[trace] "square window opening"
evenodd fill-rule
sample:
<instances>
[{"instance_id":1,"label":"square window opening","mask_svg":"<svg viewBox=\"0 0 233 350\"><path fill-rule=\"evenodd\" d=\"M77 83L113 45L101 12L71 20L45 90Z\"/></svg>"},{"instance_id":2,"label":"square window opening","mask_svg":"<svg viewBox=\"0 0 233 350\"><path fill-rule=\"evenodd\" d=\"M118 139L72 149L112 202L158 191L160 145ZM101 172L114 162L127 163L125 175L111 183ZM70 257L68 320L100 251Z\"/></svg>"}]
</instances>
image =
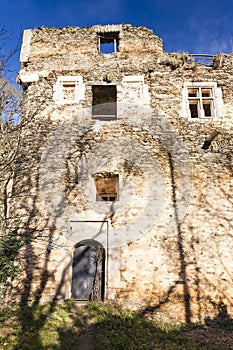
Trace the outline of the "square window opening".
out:
<instances>
[{"instance_id":1,"label":"square window opening","mask_svg":"<svg viewBox=\"0 0 233 350\"><path fill-rule=\"evenodd\" d=\"M188 96L191 97L197 97L198 95L198 89L196 88L190 88L192 89L188 89Z\"/></svg>"},{"instance_id":2,"label":"square window opening","mask_svg":"<svg viewBox=\"0 0 233 350\"><path fill-rule=\"evenodd\" d=\"M93 85L92 88L92 119L99 120L115 120L117 116L117 94L116 85Z\"/></svg>"},{"instance_id":3,"label":"square window opening","mask_svg":"<svg viewBox=\"0 0 233 350\"><path fill-rule=\"evenodd\" d=\"M119 33L117 32L107 32L105 33L99 33L98 35L99 43L99 52L107 54L114 53L118 52L119 44Z\"/></svg>"},{"instance_id":4,"label":"square window opening","mask_svg":"<svg viewBox=\"0 0 233 350\"><path fill-rule=\"evenodd\" d=\"M207 97L211 97L212 95L212 90L210 89L202 89L202 96L203 98Z\"/></svg>"},{"instance_id":5,"label":"square window opening","mask_svg":"<svg viewBox=\"0 0 233 350\"><path fill-rule=\"evenodd\" d=\"M94 177L95 182L96 192L96 201L107 202L113 202L119 199L119 176L118 174L108 173L98 173L100 174L95 174L95 179Z\"/></svg>"}]
</instances>

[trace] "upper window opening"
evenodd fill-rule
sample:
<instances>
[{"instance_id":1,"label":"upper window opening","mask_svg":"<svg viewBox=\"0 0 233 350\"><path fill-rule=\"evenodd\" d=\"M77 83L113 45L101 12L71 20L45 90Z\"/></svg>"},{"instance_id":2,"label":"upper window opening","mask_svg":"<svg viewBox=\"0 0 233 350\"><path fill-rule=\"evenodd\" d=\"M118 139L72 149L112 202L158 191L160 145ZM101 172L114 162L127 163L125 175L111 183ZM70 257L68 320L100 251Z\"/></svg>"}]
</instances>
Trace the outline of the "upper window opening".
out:
<instances>
[{"instance_id":1,"label":"upper window opening","mask_svg":"<svg viewBox=\"0 0 233 350\"><path fill-rule=\"evenodd\" d=\"M208 88L202 87L195 88L191 87L192 88L188 88L188 94L189 106L190 114L191 118L212 117L214 117L214 104L213 93L212 88Z\"/></svg>"},{"instance_id":2,"label":"upper window opening","mask_svg":"<svg viewBox=\"0 0 233 350\"><path fill-rule=\"evenodd\" d=\"M95 175L96 196L96 201L108 202L112 202L116 200L118 200L119 184L119 176L118 174L106 173L100 173Z\"/></svg>"},{"instance_id":3,"label":"upper window opening","mask_svg":"<svg viewBox=\"0 0 233 350\"><path fill-rule=\"evenodd\" d=\"M99 47L99 52L107 54L112 53L118 52L119 42L119 33L117 32L107 32L103 33L99 33L98 36L99 43L98 41Z\"/></svg>"},{"instance_id":4,"label":"upper window opening","mask_svg":"<svg viewBox=\"0 0 233 350\"><path fill-rule=\"evenodd\" d=\"M183 98L182 103L183 114L189 119L196 120L204 121L215 119L222 118L224 114L224 108L222 95L222 91L221 87L218 87L216 82L211 81L207 82L185 82L182 91Z\"/></svg>"},{"instance_id":5,"label":"upper window opening","mask_svg":"<svg viewBox=\"0 0 233 350\"><path fill-rule=\"evenodd\" d=\"M117 116L117 96L116 85L93 85L92 88L92 117L93 119L102 120L115 120Z\"/></svg>"},{"instance_id":6,"label":"upper window opening","mask_svg":"<svg viewBox=\"0 0 233 350\"><path fill-rule=\"evenodd\" d=\"M204 88L200 91L202 91L202 97L212 97L212 89L204 89Z\"/></svg>"},{"instance_id":7,"label":"upper window opening","mask_svg":"<svg viewBox=\"0 0 233 350\"><path fill-rule=\"evenodd\" d=\"M191 97L197 97L198 95L198 89L191 88L189 89L188 90L188 96Z\"/></svg>"}]
</instances>

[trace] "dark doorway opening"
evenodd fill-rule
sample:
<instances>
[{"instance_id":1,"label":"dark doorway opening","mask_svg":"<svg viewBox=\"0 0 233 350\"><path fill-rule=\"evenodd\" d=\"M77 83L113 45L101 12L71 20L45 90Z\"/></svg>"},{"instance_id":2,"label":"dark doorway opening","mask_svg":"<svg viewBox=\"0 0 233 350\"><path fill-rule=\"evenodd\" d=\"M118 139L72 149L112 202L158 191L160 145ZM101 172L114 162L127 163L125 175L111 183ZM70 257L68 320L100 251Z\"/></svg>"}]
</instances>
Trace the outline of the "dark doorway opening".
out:
<instances>
[{"instance_id":1,"label":"dark doorway opening","mask_svg":"<svg viewBox=\"0 0 233 350\"><path fill-rule=\"evenodd\" d=\"M71 294L73 299L78 300L104 300L105 270L105 251L101 244L95 241L91 240L87 240L80 243L76 246L73 256L72 284Z\"/></svg>"},{"instance_id":2,"label":"dark doorway opening","mask_svg":"<svg viewBox=\"0 0 233 350\"><path fill-rule=\"evenodd\" d=\"M116 85L93 85L92 88L92 119L103 120L115 120L117 116L117 94Z\"/></svg>"}]
</instances>

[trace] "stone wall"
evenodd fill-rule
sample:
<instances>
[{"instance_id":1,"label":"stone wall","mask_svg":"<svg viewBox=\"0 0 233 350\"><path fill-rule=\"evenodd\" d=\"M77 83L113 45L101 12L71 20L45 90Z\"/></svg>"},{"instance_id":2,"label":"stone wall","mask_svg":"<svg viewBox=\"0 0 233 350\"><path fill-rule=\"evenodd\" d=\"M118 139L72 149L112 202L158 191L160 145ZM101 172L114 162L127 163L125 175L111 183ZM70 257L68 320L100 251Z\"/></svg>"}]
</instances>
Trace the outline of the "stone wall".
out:
<instances>
[{"instance_id":1,"label":"stone wall","mask_svg":"<svg viewBox=\"0 0 233 350\"><path fill-rule=\"evenodd\" d=\"M232 55L216 56L214 66L208 67L188 63L187 54L171 54L163 51L161 40L148 28L123 25L97 26L86 28L42 28L25 31L21 54L21 67L18 80L24 87L24 112L30 120L25 128L14 192L15 199L11 206L22 222L22 234L26 234L26 244L19 257L19 264L23 260L26 266L25 274L21 276L23 286L17 291L20 281L15 282L15 289L24 301L35 299L42 301L71 297L73 251L78 243L89 240L95 240L103 246L106 254L105 269L105 299L116 299L143 307L149 307L179 321L202 320L218 315L220 302L224 304L232 316L232 218L232 116L233 108L231 92L233 87L232 75L233 65ZM224 103L215 118L189 118L183 91L185 83L216 83L222 93L218 97ZM92 120L92 88L93 84L117 86L117 120ZM96 201L95 174L108 172L119 174L119 200L105 203ZM69 103L58 103L54 96L58 77L82 77L82 99ZM98 53L98 33L119 32L119 52L108 54ZM216 129L218 133L210 148L202 149L204 142Z\"/></svg>"}]
</instances>

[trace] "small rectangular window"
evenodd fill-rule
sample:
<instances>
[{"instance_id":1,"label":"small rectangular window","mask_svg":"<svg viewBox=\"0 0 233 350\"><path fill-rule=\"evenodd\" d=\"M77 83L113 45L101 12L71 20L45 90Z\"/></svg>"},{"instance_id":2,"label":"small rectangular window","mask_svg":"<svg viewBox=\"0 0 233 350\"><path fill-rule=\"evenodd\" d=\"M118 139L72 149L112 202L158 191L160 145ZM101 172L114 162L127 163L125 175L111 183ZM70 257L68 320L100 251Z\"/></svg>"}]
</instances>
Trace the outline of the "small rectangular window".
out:
<instances>
[{"instance_id":1,"label":"small rectangular window","mask_svg":"<svg viewBox=\"0 0 233 350\"><path fill-rule=\"evenodd\" d=\"M190 114L191 118L212 117L214 116L214 111L213 104L214 106L213 96L213 92L212 88L200 87L189 87L188 90L188 98Z\"/></svg>"},{"instance_id":2,"label":"small rectangular window","mask_svg":"<svg viewBox=\"0 0 233 350\"><path fill-rule=\"evenodd\" d=\"M118 52L119 42L119 33L117 32L106 32L104 33L100 33L98 34L98 38L99 52L107 54L114 53Z\"/></svg>"},{"instance_id":3,"label":"small rectangular window","mask_svg":"<svg viewBox=\"0 0 233 350\"><path fill-rule=\"evenodd\" d=\"M108 173L97 173L99 174L95 174L96 197L96 201L109 202L113 202L117 200L118 200L119 193L118 195L119 187L119 176L118 174Z\"/></svg>"},{"instance_id":4,"label":"small rectangular window","mask_svg":"<svg viewBox=\"0 0 233 350\"><path fill-rule=\"evenodd\" d=\"M223 117L224 113L224 105L222 95L222 88L218 87L216 82L212 81L201 81L199 82L185 82L182 91L182 113L189 119L194 119L192 120L200 119L202 123L205 119L210 121L214 119L219 119Z\"/></svg>"},{"instance_id":5,"label":"small rectangular window","mask_svg":"<svg viewBox=\"0 0 233 350\"><path fill-rule=\"evenodd\" d=\"M117 96L116 85L93 85L92 88L92 119L101 120L115 120L117 116Z\"/></svg>"}]
</instances>

